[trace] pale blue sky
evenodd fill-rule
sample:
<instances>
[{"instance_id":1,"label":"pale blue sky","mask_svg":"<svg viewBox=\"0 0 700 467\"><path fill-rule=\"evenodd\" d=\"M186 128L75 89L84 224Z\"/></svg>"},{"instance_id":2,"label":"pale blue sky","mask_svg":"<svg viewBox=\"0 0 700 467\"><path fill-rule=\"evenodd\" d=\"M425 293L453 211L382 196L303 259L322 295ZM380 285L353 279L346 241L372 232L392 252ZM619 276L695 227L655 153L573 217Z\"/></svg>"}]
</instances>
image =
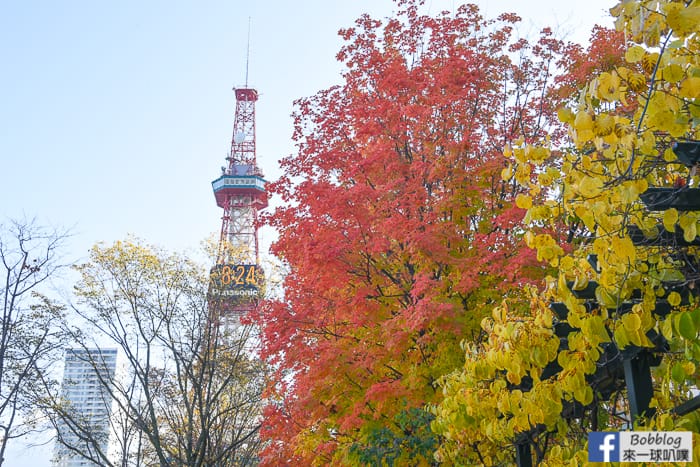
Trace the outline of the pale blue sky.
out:
<instances>
[{"instance_id":1,"label":"pale blue sky","mask_svg":"<svg viewBox=\"0 0 700 467\"><path fill-rule=\"evenodd\" d=\"M231 87L244 84L248 17L252 21L249 83L261 92L257 107L258 161L269 180L278 176L277 159L294 151L290 140L292 101L338 82L340 69L334 57L341 43L336 30L350 25L362 11L384 17L394 8L390 0L333 1L321 0L247 2L218 0L197 1L123 0L116 2L75 1L0 0L0 217L36 216L40 221L76 228L69 256L82 257L95 240L113 241L131 233L170 248L196 248L199 241L219 229L219 215L209 183L217 177L230 143L235 99ZM569 2L542 0L536 2L490 1L489 14L509 10L522 14L526 31L533 20L558 25L583 39L611 1ZM426 1L433 11L454 6L455 1Z\"/></svg>"},{"instance_id":2,"label":"pale blue sky","mask_svg":"<svg viewBox=\"0 0 700 467\"><path fill-rule=\"evenodd\" d=\"M116 1L60 0L0 0L0 218L35 217L41 222L75 229L67 254L70 259L84 258L90 246L98 241L112 242L130 233L170 249L197 249L200 241L219 230L221 213L214 202L210 182L217 177L229 147L235 102L232 87L244 84L248 17L252 21L249 84L261 93L257 106L257 159L269 181L279 176L277 160L292 152L292 101L340 82L340 66L334 60L341 43L336 30L350 26L363 11L382 18L394 9L391 0L325 0L269 1L209 0L122 0ZM589 0L585 2L493 0L483 3L489 16L512 10L524 17L523 32L533 31L542 25L554 26L580 41L586 40L594 23L612 24L605 12L616 0ZM14 452L8 466L46 465L52 449L45 449L43 461ZM427 0L424 8L434 12L461 4L451 0ZM265 244L273 234L265 233L262 240Z\"/></svg>"}]
</instances>

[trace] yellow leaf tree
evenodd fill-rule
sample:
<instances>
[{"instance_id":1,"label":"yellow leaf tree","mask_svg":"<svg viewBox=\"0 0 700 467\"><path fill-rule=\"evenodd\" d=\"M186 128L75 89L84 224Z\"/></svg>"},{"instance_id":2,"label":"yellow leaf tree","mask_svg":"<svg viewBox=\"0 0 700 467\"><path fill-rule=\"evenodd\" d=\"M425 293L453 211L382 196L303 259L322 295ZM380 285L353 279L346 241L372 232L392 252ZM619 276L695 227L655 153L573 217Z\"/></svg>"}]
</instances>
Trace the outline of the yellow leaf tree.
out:
<instances>
[{"instance_id":1,"label":"yellow leaf tree","mask_svg":"<svg viewBox=\"0 0 700 467\"><path fill-rule=\"evenodd\" d=\"M115 449L105 450L100 447L102 439L83 415L64 401L58 388L53 388L42 402L48 421L57 428L58 440L74 457L95 465L155 465L220 466L253 465L257 456L266 370L263 364L251 353L257 338L253 325L228 326L219 322L220 311L208 293L210 278L206 268L186 256L172 253L134 239L108 245L98 244L90 250L88 260L75 268L78 275L75 291L77 302L70 322L64 330L73 347L85 351L84 364L99 375L99 384L112 407L109 422ZM104 364L92 348L117 348L120 363L116 372L108 374L100 370Z\"/></svg>"},{"instance_id":2,"label":"yellow leaf tree","mask_svg":"<svg viewBox=\"0 0 700 467\"><path fill-rule=\"evenodd\" d=\"M660 202L691 198L699 180L695 167L680 163L673 150L675 143L693 143L700 139L700 1L621 1L610 10L626 41L625 62L598 73L557 115L569 128L569 147L540 146L538 157L516 157L526 146L509 148L505 156L511 159L511 169L503 175L526 187L532 195L542 192L545 184L553 196L546 208L531 205L524 193L519 204L528 208L526 241L539 257L557 269L557 276L549 278L540 290L531 290L530 315L523 317L509 311L516 308L505 301L482 326L487 338L477 345L467 346L465 367L442 379L445 400L433 408L436 418L432 428L445 438L436 456L445 462L493 465L513 462L516 445L525 446L539 465L576 465L587 459L586 432L628 428L700 432L700 415L677 408L692 397L698 385L700 311L695 291L700 277L700 262L697 238L699 215L694 206L664 210ZM653 361L651 410L632 420L624 380L615 361L644 354ZM533 180L513 175L522 172L546 174ZM552 234L563 226L568 233L564 241Z\"/></svg>"}]
</instances>

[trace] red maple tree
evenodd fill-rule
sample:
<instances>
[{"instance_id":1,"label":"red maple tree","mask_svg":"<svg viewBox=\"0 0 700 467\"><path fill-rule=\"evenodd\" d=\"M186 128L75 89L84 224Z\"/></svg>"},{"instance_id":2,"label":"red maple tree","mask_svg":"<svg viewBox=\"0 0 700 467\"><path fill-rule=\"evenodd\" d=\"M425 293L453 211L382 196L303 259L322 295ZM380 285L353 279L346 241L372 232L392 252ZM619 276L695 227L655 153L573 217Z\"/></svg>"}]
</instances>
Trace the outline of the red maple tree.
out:
<instances>
[{"instance_id":1,"label":"red maple tree","mask_svg":"<svg viewBox=\"0 0 700 467\"><path fill-rule=\"evenodd\" d=\"M419 14L419 0L399 1L400 13L384 22L363 15L353 27L340 32L346 43L337 56L347 67L342 84L296 102L294 139L299 151L281 161L285 174L269 187L285 204L265 219L280 233L272 251L288 265L283 299L266 302L255 317L263 327L264 356L274 362L277 372L268 394L271 401L262 435L269 441L261 459L264 465L322 465L380 458L432 459L429 426L422 426L422 442L415 435L419 427L406 428L401 414L441 399L434 382L464 362L459 340L477 338L480 321L496 302L542 276L543 268L522 242L520 224L524 211L515 206L516 184L502 181L501 173L507 163L502 150L514 141L535 142L546 136L563 137L554 117L561 98L551 85L567 47L546 29L535 44L514 37L513 26L520 19L511 13L486 21L474 4L461 7L454 15L445 13L432 17ZM399 453L382 441L389 437L400 443Z\"/></svg>"}]
</instances>

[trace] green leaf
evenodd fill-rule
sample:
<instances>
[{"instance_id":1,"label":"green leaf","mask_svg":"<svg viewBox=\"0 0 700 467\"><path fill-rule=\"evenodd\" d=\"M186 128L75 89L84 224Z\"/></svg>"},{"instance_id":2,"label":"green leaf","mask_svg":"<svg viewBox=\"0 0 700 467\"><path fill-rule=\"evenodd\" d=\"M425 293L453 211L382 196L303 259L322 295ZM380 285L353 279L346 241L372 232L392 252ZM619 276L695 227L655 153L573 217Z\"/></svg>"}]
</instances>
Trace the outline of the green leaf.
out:
<instances>
[{"instance_id":1,"label":"green leaf","mask_svg":"<svg viewBox=\"0 0 700 467\"><path fill-rule=\"evenodd\" d=\"M661 326L661 330L663 335L667 340L671 340L673 336L673 330L672 321L671 319L667 319L662 322Z\"/></svg>"},{"instance_id":2,"label":"green leaf","mask_svg":"<svg viewBox=\"0 0 700 467\"><path fill-rule=\"evenodd\" d=\"M679 362L676 362L672 367L671 372L671 376L674 381L678 383L682 383L685 379L686 375L684 370L682 366Z\"/></svg>"},{"instance_id":3,"label":"green leaf","mask_svg":"<svg viewBox=\"0 0 700 467\"><path fill-rule=\"evenodd\" d=\"M681 282L685 280L685 277L682 272L676 269L665 268L657 274L650 273L651 276L657 278L663 282Z\"/></svg>"},{"instance_id":4,"label":"green leaf","mask_svg":"<svg viewBox=\"0 0 700 467\"><path fill-rule=\"evenodd\" d=\"M684 338L688 340L692 340L696 338L697 329L689 312L685 312L680 315L678 323L678 331Z\"/></svg>"},{"instance_id":5,"label":"green leaf","mask_svg":"<svg viewBox=\"0 0 700 467\"><path fill-rule=\"evenodd\" d=\"M700 308L696 308L696 309L689 312L688 313L691 317L694 325L696 329L700 328Z\"/></svg>"}]
</instances>

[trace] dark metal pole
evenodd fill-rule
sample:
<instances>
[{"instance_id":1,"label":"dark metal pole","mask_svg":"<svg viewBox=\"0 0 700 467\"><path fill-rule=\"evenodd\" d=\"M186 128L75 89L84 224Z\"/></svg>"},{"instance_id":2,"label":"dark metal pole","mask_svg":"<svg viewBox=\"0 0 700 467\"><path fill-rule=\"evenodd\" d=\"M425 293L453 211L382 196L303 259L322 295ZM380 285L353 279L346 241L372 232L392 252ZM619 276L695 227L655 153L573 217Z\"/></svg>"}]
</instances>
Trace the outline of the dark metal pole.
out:
<instances>
[{"instance_id":1,"label":"dark metal pole","mask_svg":"<svg viewBox=\"0 0 700 467\"><path fill-rule=\"evenodd\" d=\"M676 415L682 416L687 414L700 408L700 396L697 396L687 401L672 409L671 412Z\"/></svg>"},{"instance_id":2,"label":"dark metal pole","mask_svg":"<svg viewBox=\"0 0 700 467\"><path fill-rule=\"evenodd\" d=\"M532 458L530 444L528 441L516 443L516 461L517 467L532 467Z\"/></svg>"},{"instance_id":3,"label":"dark metal pole","mask_svg":"<svg viewBox=\"0 0 700 467\"><path fill-rule=\"evenodd\" d=\"M649 408L649 404L653 395L653 390L650 367L649 356L647 352L643 351L631 359L624 359L623 364L626 384L627 388L631 419L634 424L641 417L650 417L654 415L655 410Z\"/></svg>"}]
</instances>

